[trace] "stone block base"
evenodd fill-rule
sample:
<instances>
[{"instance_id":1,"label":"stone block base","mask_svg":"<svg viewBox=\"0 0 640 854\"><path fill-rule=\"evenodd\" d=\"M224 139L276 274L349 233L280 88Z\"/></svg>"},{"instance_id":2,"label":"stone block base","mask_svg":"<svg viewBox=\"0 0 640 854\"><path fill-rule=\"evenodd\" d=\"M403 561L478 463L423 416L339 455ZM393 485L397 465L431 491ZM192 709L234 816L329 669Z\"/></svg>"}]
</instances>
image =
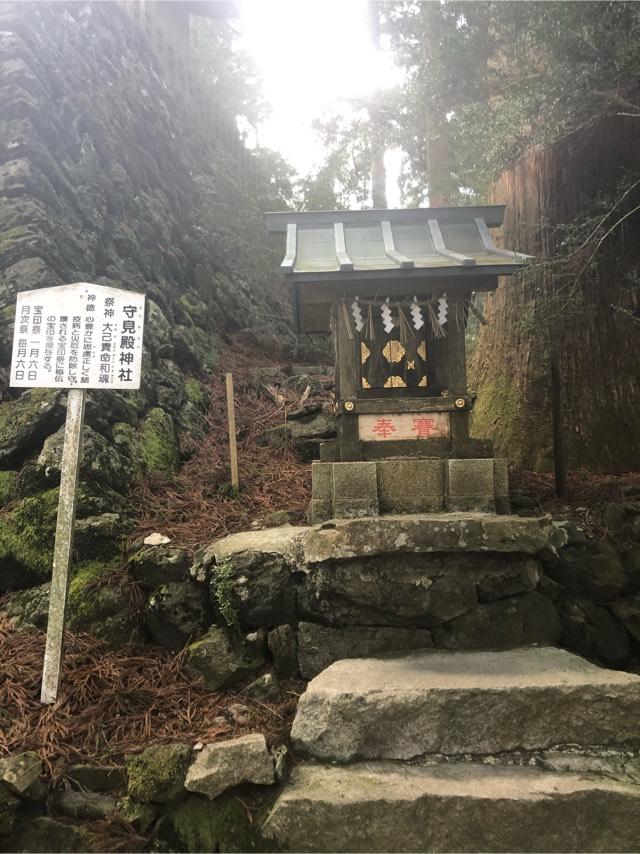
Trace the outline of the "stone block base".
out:
<instances>
[{"instance_id":1,"label":"stone block base","mask_svg":"<svg viewBox=\"0 0 640 854\"><path fill-rule=\"evenodd\" d=\"M309 509L310 522L316 523L335 518L374 516L387 513L423 513L448 511L502 513L510 513L507 464L506 460L497 458L481 459L400 459L354 462L313 462L312 467L312 498Z\"/></svg>"}]
</instances>

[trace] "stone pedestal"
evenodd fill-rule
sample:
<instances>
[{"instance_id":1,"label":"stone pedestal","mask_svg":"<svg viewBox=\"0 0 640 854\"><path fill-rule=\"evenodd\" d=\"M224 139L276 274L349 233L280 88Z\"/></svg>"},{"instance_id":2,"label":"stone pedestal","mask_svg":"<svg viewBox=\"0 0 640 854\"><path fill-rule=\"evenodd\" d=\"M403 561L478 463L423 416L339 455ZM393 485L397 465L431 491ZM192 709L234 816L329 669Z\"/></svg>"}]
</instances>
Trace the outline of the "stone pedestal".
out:
<instances>
[{"instance_id":1,"label":"stone pedestal","mask_svg":"<svg viewBox=\"0 0 640 854\"><path fill-rule=\"evenodd\" d=\"M312 498L309 509L310 519L314 524L332 519L402 513L423 513L448 511L510 513L507 464L505 459L498 458L484 459L396 459L360 462L313 462L312 467Z\"/></svg>"}]
</instances>

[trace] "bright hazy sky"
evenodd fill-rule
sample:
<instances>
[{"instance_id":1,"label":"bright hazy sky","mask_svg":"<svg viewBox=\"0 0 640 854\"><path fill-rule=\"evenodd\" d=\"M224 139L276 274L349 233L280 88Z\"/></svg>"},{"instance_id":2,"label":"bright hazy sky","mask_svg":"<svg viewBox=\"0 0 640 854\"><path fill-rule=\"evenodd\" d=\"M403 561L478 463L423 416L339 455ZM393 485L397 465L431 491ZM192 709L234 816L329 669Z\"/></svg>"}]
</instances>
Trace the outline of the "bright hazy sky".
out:
<instances>
[{"instance_id":1,"label":"bright hazy sky","mask_svg":"<svg viewBox=\"0 0 640 854\"><path fill-rule=\"evenodd\" d=\"M323 147L310 125L328 107L339 105L339 99L365 95L379 85L392 85L399 80L399 72L386 60L376 55L370 41L367 19L367 0L241 0L241 36L237 44L252 56L260 72L265 96L272 108L271 118L259 128L259 144L280 151L302 176L323 161ZM397 175L399 167L399 154L391 151L388 156L388 205L398 205Z\"/></svg>"}]
</instances>

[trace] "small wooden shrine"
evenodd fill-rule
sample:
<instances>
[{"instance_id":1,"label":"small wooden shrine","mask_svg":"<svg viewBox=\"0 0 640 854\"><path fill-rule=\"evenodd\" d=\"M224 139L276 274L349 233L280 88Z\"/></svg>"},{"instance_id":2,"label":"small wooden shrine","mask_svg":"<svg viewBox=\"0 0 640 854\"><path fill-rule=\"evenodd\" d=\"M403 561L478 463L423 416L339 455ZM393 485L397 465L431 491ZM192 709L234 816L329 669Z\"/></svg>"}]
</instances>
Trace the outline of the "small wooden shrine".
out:
<instances>
[{"instance_id":1,"label":"small wooden shrine","mask_svg":"<svg viewBox=\"0 0 640 854\"><path fill-rule=\"evenodd\" d=\"M528 256L496 247L489 229L502 225L505 206L474 207L266 214L268 230L286 232L286 255L281 265L293 284L297 328L304 332L333 332L336 351L336 412L339 420L336 449L324 448L323 458L338 461L371 460L398 456L466 458L492 454L486 442L469 440L468 417L473 402L467 387L465 364L465 330L472 306L472 292L495 290L500 275L513 274L525 264Z\"/></svg>"}]
</instances>

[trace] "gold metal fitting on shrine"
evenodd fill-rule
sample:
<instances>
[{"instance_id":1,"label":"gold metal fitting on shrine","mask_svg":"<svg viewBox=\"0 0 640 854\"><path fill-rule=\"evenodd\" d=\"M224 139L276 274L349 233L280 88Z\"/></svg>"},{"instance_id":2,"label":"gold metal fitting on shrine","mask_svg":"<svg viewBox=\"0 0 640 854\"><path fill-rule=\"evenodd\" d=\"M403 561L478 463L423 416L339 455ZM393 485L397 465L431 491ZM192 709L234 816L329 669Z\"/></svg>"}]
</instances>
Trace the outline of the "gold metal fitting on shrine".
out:
<instances>
[{"instance_id":1,"label":"gold metal fitting on shrine","mask_svg":"<svg viewBox=\"0 0 640 854\"><path fill-rule=\"evenodd\" d=\"M454 404L456 408L461 409L465 408L467 403L465 399L463 398L457 398Z\"/></svg>"},{"instance_id":2,"label":"gold metal fitting on shrine","mask_svg":"<svg viewBox=\"0 0 640 854\"><path fill-rule=\"evenodd\" d=\"M345 410L350 412L354 410L354 403L351 401L346 401L344 404L344 408Z\"/></svg>"}]
</instances>

